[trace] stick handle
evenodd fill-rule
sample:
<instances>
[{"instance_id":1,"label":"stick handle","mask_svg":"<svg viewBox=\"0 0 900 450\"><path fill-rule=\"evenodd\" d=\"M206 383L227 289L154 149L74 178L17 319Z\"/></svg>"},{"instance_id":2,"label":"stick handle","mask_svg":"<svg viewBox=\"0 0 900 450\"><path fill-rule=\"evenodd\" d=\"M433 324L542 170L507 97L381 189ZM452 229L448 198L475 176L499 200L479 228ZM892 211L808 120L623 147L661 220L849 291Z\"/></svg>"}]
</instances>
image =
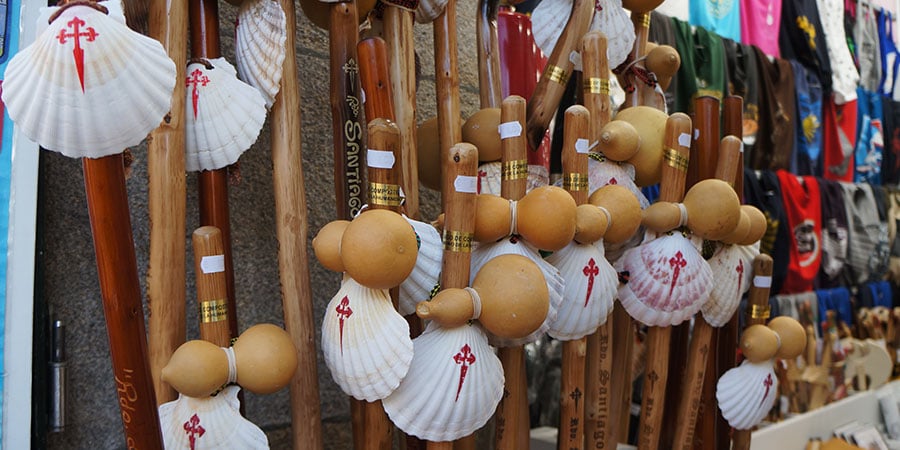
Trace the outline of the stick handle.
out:
<instances>
[{"instance_id":1,"label":"stick handle","mask_svg":"<svg viewBox=\"0 0 900 450\"><path fill-rule=\"evenodd\" d=\"M459 78L457 57L458 51L456 35L457 31L456 22L456 0L448 0L445 9L433 22L433 30L435 57L435 79L437 102L437 112L440 153L444 162L451 147L462 141L462 133L460 119ZM447 201L442 194L442 210L446 212L450 209ZM447 176L442 174L444 187L446 187ZM477 171L477 151L475 162Z\"/></svg>"},{"instance_id":2,"label":"stick handle","mask_svg":"<svg viewBox=\"0 0 900 450\"><path fill-rule=\"evenodd\" d=\"M582 42L583 86L583 103L590 113L591 117L589 139L592 144L599 141L602 128L609 122L611 114L611 107L609 94L610 88L609 71L607 53L607 38L601 31L591 31L585 35Z\"/></svg>"},{"instance_id":3,"label":"stick handle","mask_svg":"<svg viewBox=\"0 0 900 450\"><path fill-rule=\"evenodd\" d=\"M692 142L690 159L692 163L688 170L688 189L696 182L714 177L717 163L717 150L719 143L720 129L719 124L720 120L719 103L718 99L708 96L695 98L694 105L694 138ZM729 179L734 177L729 175Z\"/></svg>"},{"instance_id":4,"label":"stick handle","mask_svg":"<svg viewBox=\"0 0 900 450\"><path fill-rule=\"evenodd\" d=\"M163 449L155 397L147 356L145 326L124 174L124 163L121 153L96 159L82 158L84 180L99 279L118 399L124 427L125 443L128 448Z\"/></svg>"},{"instance_id":5,"label":"stick handle","mask_svg":"<svg viewBox=\"0 0 900 450\"><path fill-rule=\"evenodd\" d=\"M330 104L331 108L334 166L334 184L338 219L349 220L357 214L364 203L363 182L360 163L362 159L360 153L364 146L364 135L360 121L360 92L358 60L356 44L359 40L358 27L358 12L355 1L345 1L330 4L329 38L330 70Z\"/></svg>"},{"instance_id":6,"label":"stick handle","mask_svg":"<svg viewBox=\"0 0 900 450\"><path fill-rule=\"evenodd\" d=\"M397 126L392 121L382 118L375 118L368 123L368 142L370 148L367 155L368 167L367 171L369 180L368 189L368 202L370 207L374 209L386 209L399 213L401 204L399 179L400 175L400 132Z\"/></svg>"},{"instance_id":7,"label":"stick handle","mask_svg":"<svg viewBox=\"0 0 900 450\"><path fill-rule=\"evenodd\" d=\"M570 59L570 54L576 50L589 27L594 14L594 2L587 0L574 0L570 17L545 65L543 73L534 90L528 103L526 132L530 149L537 149L557 109L574 66Z\"/></svg>"},{"instance_id":8,"label":"stick handle","mask_svg":"<svg viewBox=\"0 0 900 450\"><path fill-rule=\"evenodd\" d=\"M731 135L741 139L743 138L743 101L741 97L737 96L727 96L723 101L723 135ZM743 200L743 174L744 158L742 147L741 152L740 161L736 170L734 181L735 190L739 197Z\"/></svg>"},{"instance_id":9,"label":"stick handle","mask_svg":"<svg viewBox=\"0 0 900 450\"><path fill-rule=\"evenodd\" d=\"M199 307L200 327L200 337L220 347L229 347L231 343L231 338L228 326L228 317L230 313L227 303L227 286L224 263L224 246L221 232L218 228L211 226L203 226L193 232L192 237L197 294L197 302Z\"/></svg>"},{"instance_id":10,"label":"stick handle","mask_svg":"<svg viewBox=\"0 0 900 450\"><path fill-rule=\"evenodd\" d=\"M632 49L630 61L634 61L644 56L647 52L647 46L651 16L649 12L636 12L632 11L631 19L635 33L635 41ZM642 92L646 88L642 82L633 83L635 89L626 95L625 105L630 106L636 106L640 105L643 97ZM625 74L627 78L633 75Z\"/></svg>"},{"instance_id":11,"label":"stick handle","mask_svg":"<svg viewBox=\"0 0 900 450\"><path fill-rule=\"evenodd\" d=\"M360 41L356 46L360 61L360 77L362 90L365 94L365 106L366 120L370 122L374 119L379 118L394 120L394 112L393 97L388 70L388 62L387 47L385 41L378 36Z\"/></svg>"},{"instance_id":12,"label":"stick handle","mask_svg":"<svg viewBox=\"0 0 900 450\"><path fill-rule=\"evenodd\" d=\"M580 105L574 105L566 109L565 115L563 145L561 160L563 171L563 187L575 200L576 205L587 203L589 194L587 173L588 169L588 151L592 117L588 109Z\"/></svg>"},{"instance_id":13,"label":"stick handle","mask_svg":"<svg viewBox=\"0 0 900 450\"><path fill-rule=\"evenodd\" d=\"M160 379L161 370L168 362L175 349L186 340L185 238L184 240L186 199L185 162L184 149L185 87L183 83L175 83L169 113L148 141L147 163L149 199L150 244L147 280L147 295L149 311L148 326L148 343L150 366L158 405L178 398L176 391ZM168 3L154 0L150 5L150 36L160 41L175 64L177 81L185 78L188 15L188 2Z\"/></svg>"},{"instance_id":14,"label":"stick handle","mask_svg":"<svg viewBox=\"0 0 900 450\"><path fill-rule=\"evenodd\" d=\"M525 99L519 96L510 96L501 102L501 124L512 124L503 126L510 128L515 128L514 123L518 124L519 133L509 135L501 140L501 196L506 199L517 200L524 196L527 188L527 181L528 169L526 136L521 132L525 129L526 105Z\"/></svg>"},{"instance_id":15,"label":"stick handle","mask_svg":"<svg viewBox=\"0 0 900 450\"><path fill-rule=\"evenodd\" d=\"M478 157L477 150L472 144L460 143L451 147L443 159L442 165L443 185L442 192L447 204L445 211L443 238L444 251L442 264L441 281L441 288L463 288L469 286L470 263L475 221L474 213L476 202L476 193L474 188L476 184Z\"/></svg>"},{"instance_id":16,"label":"stick handle","mask_svg":"<svg viewBox=\"0 0 900 450\"><path fill-rule=\"evenodd\" d=\"M500 106L502 100L501 87L501 77L499 57L499 47L497 21L500 0L478 0L478 14L476 18L476 38L479 78L479 95L481 108L496 108Z\"/></svg>"},{"instance_id":17,"label":"stick handle","mask_svg":"<svg viewBox=\"0 0 900 450\"><path fill-rule=\"evenodd\" d=\"M280 91L270 113L272 140L273 182L275 201L276 235L279 245L278 258L285 326L297 351L298 365L290 384L293 448L322 448L321 423L315 341L315 330L307 250L308 214L302 167L302 149L299 87L295 52L287 51L285 57ZM296 17L294 0L278 0L286 15L287 38L285 45L289 50L294 48Z\"/></svg>"}]
</instances>

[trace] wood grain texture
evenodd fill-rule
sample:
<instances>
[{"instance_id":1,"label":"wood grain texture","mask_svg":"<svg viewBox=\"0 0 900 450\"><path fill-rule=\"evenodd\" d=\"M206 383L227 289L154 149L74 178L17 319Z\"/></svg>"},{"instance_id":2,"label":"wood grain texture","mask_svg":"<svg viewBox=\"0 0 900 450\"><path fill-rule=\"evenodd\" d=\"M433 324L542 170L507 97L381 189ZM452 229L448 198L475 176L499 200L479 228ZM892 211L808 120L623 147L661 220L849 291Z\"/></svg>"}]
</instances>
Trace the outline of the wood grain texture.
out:
<instances>
[{"instance_id":1,"label":"wood grain texture","mask_svg":"<svg viewBox=\"0 0 900 450\"><path fill-rule=\"evenodd\" d=\"M394 105L389 72L387 46L384 40L378 36L361 40L356 46L360 61L360 79L361 87L365 95L365 108L366 120L370 122L377 118L384 118L394 121Z\"/></svg>"},{"instance_id":2,"label":"wood grain texture","mask_svg":"<svg viewBox=\"0 0 900 450\"><path fill-rule=\"evenodd\" d=\"M199 228L192 233L192 243L197 293L197 301L200 321L199 330L201 339L211 342L220 347L231 347L231 337L228 322L228 315L232 312L227 309L227 284L224 267L211 267L210 259L223 258L224 252L224 245L221 232L218 228L211 226L204 226Z\"/></svg>"},{"instance_id":3,"label":"wood grain texture","mask_svg":"<svg viewBox=\"0 0 900 450\"><path fill-rule=\"evenodd\" d=\"M147 151L148 177L148 202L150 229L149 244L149 262L147 274L147 300L149 308L148 331L149 360L158 405L178 398L176 391L160 379L161 370L168 362L173 352L186 338L185 238L186 206L185 155L185 85L176 81L171 100L171 110L158 128L151 132ZM176 67L176 80L185 79L188 14L187 2L167 2L163 0L153 0L149 5L150 10L149 23L151 37L160 41Z\"/></svg>"},{"instance_id":4,"label":"wood grain texture","mask_svg":"<svg viewBox=\"0 0 900 450\"><path fill-rule=\"evenodd\" d=\"M442 161L446 161L445 155L449 152L451 147L462 141L462 135L460 119L459 79L457 55L458 56L456 16L456 0L448 0L444 12L433 21L433 31L435 59L435 78L439 142ZM448 211L448 205L442 194L442 211ZM446 187L447 175L442 175L442 186Z\"/></svg>"},{"instance_id":5,"label":"wood grain texture","mask_svg":"<svg viewBox=\"0 0 900 450\"><path fill-rule=\"evenodd\" d=\"M313 318L313 304L311 292L307 249L308 219L302 163L300 100L294 40L296 21L295 4L290 0L278 0L286 15L287 30L286 53L280 91L270 112L276 227L276 236L279 244L278 259L285 327L297 351L298 365L290 384L293 449L322 449L321 423L315 337L316 324Z\"/></svg>"},{"instance_id":6,"label":"wood grain texture","mask_svg":"<svg viewBox=\"0 0 900 450\"><path fill-rule=\"evenodd\" d=\"M124 428L125 444L128 448L163 449L155 396L149 366L144 317L124 174L124 165L122 153L95 159L82 158L84 181L102 299L117 394Z\"/></svg>"},{"instance_id":7,"label":"wood grain texture","mask_svg":"<svg viewBox=\"0 0 900 450\"><path fill-rule=\"evenodd\" d=\"M479 98L481 108L499 108L502 101L497 20L500 0L478 0L476 23L476 36L479 82Z\"/></svg>"}]
</instances>

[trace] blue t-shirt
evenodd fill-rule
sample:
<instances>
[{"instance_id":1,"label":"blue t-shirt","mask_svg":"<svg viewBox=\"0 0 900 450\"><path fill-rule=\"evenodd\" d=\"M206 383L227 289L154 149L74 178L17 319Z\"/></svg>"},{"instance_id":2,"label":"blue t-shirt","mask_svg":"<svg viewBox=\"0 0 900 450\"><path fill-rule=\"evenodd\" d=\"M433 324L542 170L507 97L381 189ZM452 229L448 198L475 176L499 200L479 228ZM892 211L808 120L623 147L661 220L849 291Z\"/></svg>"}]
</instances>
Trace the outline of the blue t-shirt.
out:
<instances>
[{"instance_id":1,"label":"blue t-shirt","mask_svg":"<svg viewBox=\"0 0 900 450\"><path fill-rule=\"evenodd\" d=\"M795 78L796 104L797 117L795 137L796 143L792 158L791 171L798 175L805 175L822 176L820 157L823 143L822 114L822 86L815 72L808 70L797 61L791 60Z\"/></svg>"},{"instance_id":2,"label":"blue t-shirt","mask_svg":"<svg viewBox=\"0 0 900 450\"><path fill-rule=\"evenodd\" d=\"M717 34L722 37L726 37L741 43L740 6L739 0L692 0L690 3L690 18L689 22L693 25L703 27Z\"/></svg>"}]
</instances>

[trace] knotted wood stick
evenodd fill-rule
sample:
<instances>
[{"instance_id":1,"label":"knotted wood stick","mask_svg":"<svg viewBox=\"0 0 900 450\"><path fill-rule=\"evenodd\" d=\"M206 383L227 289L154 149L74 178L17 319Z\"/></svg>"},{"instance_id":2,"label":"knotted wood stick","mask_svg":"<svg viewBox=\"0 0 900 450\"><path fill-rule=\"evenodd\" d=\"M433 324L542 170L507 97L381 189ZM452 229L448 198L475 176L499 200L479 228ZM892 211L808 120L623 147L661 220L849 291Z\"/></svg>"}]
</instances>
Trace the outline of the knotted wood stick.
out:
<instances>
[{"instance_id":1,"label":"knotted wood stick","mask_svg":"<svg viewBox=\"0 0 900 450\"><path fill-rule=\"evenodd\" d=\"M321 424L313 313L307 250L308 216L302 168L302 145L300 131L300 101L294 45L296 18L293 0L278 0L286 14L287 38L285 44L287 50L284 62L280 91L270 112L272 137L273 181L275 194L276 234L279 244L278 259L285 327L297 351L298 365L290 384L293 449L306 448L317 449L322 447Z\"/></svg>"},{"instance_id":2,"label":"knotted wood stick","mask_svg":"<svg viewBox=\"0 0 900 450\"><path fill-rule=\"evenodd\" d=\"M159 127L151 133L148 145L149 234L149 260L147 280L147 300L149 309L148 330L149 362L155 390L157 404L175 400L178 394L168 384L161 381L160 374L175 349L186 340L185 298L185 243L184 234L186 217L185 144L185 83L176 82L172 97L171 110ZM176 80L185 80L188 14L187 2L167 2L158 0L150 3L150 15L149 20L150 36L160 41L176 65Z\"/></svg>"},{"instance_id":3,"label":"knotted wood stick","mask_svg":"<svg viewBox=\"0 0 900 450\"><path fill-rule=\"evenodd\" d=\"M433 29L435 56L435 80L437 100L437 113L440 153L444 162L444 157L452 146L462 141L462 135L460 119L459 82L457 55L458 55L456 17L456 0L448 0L445 9L433 22ZM442 195L442 210L446 212L448 208L447 202ZM447 180L446 176L441 176L445 187Z\"/></svg>"},{"instance_id":4,"label":"knotted wood stick","mask_svg":"<svg viewBox=\"0 0 900 450\"><path fill-rule=\"evenodd\" d=\"M476 38L479 80L479 96L481 108L499 108L502 101L497 20L500 0L479 0L476 21Z\"/></svg>"}]
</instances>

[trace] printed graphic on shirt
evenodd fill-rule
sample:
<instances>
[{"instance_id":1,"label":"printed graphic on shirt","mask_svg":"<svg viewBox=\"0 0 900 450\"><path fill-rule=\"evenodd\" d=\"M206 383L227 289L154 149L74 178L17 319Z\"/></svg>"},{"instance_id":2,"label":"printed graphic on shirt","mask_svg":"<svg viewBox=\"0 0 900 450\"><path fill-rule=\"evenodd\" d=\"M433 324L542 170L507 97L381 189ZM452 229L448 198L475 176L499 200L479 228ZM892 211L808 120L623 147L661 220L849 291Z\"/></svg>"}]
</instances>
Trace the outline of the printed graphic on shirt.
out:
<instances>
[{"instance_id":1,"label":"printed graphic on shirt","mask_svg":"<svg viewBox=\"0 0 900 450\"><path fill-rule=\"evenodd\" d=\"M815 223L813 219L806 219L795 227L793 231L798 253L800 258L798 262L801 267L807 267L816 262L820 251L819 240L815 232Z\"/></svg>"},{"instance_id":2,"label":"printed graphic on shirt","mask_svg":"<svg viewBox=\"0 0 900 450\"><path fill-rule=\"evenodd\" d=\"M731 11L734 6L734 0L709 0L706 2L707 6L707 10L711 16L717 19L721 19L731 13Z\"/></svg>"},{"instance_id":3,"label":"printed graphic on shirt","mask_svg":"<svg viewBox=\"0 0 900 450\"><path fill-rule=\"evenodd\" d=\"M806 35L809 47L813 50L816 50L816 45L815 41L816 33L815 27L813 25L806 16L798 16L796 19L797 27Z\"/></svg>"}]
</instances>

